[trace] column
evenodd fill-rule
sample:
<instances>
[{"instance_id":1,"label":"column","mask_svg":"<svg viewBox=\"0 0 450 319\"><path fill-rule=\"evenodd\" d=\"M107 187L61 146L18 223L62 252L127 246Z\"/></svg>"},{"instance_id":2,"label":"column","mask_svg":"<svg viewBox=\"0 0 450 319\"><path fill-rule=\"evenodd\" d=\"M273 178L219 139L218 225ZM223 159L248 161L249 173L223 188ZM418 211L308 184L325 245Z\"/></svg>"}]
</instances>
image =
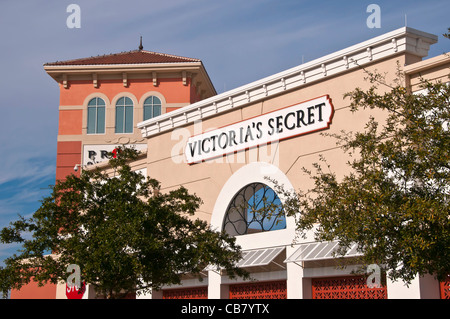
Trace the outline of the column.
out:
<instances>
[{"instance_id":1,"label":"column","mask_svg":"<svg viewBox=\"0 0 450 319\"><path fill-rule=\"evenodd\" d=\"M222 278L221 274L216 271L209 270L208 273L208 299L228 299L229 295L229 286L227 285L223 285L222 282Z\"/></svg>"}]
</instances>

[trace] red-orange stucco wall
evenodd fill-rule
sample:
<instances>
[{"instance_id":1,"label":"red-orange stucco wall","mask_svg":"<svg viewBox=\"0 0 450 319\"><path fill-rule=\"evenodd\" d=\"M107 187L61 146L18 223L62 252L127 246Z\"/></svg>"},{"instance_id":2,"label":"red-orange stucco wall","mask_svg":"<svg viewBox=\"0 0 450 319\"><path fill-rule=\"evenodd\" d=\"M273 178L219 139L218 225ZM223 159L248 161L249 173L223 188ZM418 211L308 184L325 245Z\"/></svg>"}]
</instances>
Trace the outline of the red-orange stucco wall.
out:
<instances>
[{"instance_id":1,"label":"red-orange stucco wall","mask_svg":"<svg viewBox=\"0 0 450 319\"><path fill-rule=\"evenodd\" d=\"M89 94L96 93L101 93L106 95L110 101L116 96L121 93L126 92L132 93L138 100L146 93L150 91L156 91L161 93L165 98L167 103L183 103L190 102L192 91L189 85L183 85L181 79L169 78L165 78L157 80L157 86L153 86L151 79L132 79L127 81L128 85L124 87L123 82L118 80L103 80L98 82L99 84L97 88L93 86L92 81L70 81L67 89L61 87L60 94L60 105L65 106L82 105Z\"/></svg>"},{"instance_id":2,"label":"red-orange stucco wall","mask_svg":"<svg viewBox=\"0 0 450 319\"><path fill-rule=\"evenodd\" d=\"M46 284L40 288L37 283L32 280L30 283L24 286L19 290L12 290L10 298L13 299L56 299L56 285L52 284Z\"/></svg>"}]
</instances>

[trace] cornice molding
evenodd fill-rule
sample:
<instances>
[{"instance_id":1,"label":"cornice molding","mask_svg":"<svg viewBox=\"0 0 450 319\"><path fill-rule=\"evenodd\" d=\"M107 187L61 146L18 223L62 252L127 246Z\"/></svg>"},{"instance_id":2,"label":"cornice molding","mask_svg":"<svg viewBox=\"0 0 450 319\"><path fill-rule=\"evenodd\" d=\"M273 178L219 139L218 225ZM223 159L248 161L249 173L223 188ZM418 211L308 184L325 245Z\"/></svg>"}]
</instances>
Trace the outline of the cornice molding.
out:
<instances>
[{"instance_id":1,"label":"cornice molding","mask_svg":"<svg viewBox=\"0 0 450 319\"><path fill-rule=\"evenodd\" d=\"M182 79L184 85L187 85L187 78L192 78L196 76L203 79L202 83L202 87L205 92L210 92L209 94L216 95L217 93L201 60L191 62L152 63L128 64L87 65L44 65L44 70L57 82L62 82L65 89L69 88L69 83L71 79L77 79L81 77L92 80L93 86L97 88L103 77L115 77L123 81L125 88L129 79L144 74L153 80L153 85L157 87L157 79L167 77L168 74L174 74ZM197 85L200 83L193 83Z\"/></svg>"},{"instance_id":2,"label":"cornice molding","mask_svg":"<svg viewBox=\"0 0 450 319\"><path fill-rule=\"evenodd\" d=\"M91 65L44 65L44 70L51 75L53 73L91 73L95 72L100 73L133 72L145 72L153 70L163 71L196 69L202 66L202 62L173 62L171 63L147 63L125 64L113 64Z\"/></svg>"},{"instance_id":3,"label":"cornice molding","mask_svg":"<svg viewBox=\"0 0 450 319\"><path fill-rule=\"evenodd\" d=\"M406 66L405 66L404 70L405 74L411 75L412 74L417 73L423 70L428 69L435 67L438 67L444 64L450 63L450 53L446 53L423 61L422 61Z\"/></svg>"},{"instance_id":4,"label":"cornice molding","mask_svg":"<svg viewBox=\"0 0 450 319\"><path fill-rule=\"evenodd\" d=\"M141 131L143 137L149 137L192 123L197 120L215 116L226 111L259 101L286 91L292 90L368 64L389 57L406 53L421 57L427 56L430 45L437 42L437 36L407 27L404 27L393 31L309 62L226 92L151 119L138 123L138 127Z\"/></svg>"}]
</instances>

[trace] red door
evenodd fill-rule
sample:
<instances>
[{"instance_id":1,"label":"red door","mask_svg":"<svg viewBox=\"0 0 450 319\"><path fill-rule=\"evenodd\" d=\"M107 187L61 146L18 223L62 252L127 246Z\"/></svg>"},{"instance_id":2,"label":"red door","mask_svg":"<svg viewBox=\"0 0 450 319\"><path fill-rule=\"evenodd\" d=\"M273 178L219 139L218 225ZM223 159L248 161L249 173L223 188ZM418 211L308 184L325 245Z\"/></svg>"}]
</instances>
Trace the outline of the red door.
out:
<instances>
[{"instance_id":1,"label":"red door","mask_svg":"<svg viewBox=\"0 0 450 319\"><path fill-rule=\"evenodd\" d=\"M232 299L287 299L287 292L286 281L275 281L273 282L268 282L248 283L242 284L230 285L229 290L229 298Z\"/></svg>"},{"instance_id":2,"label":"red door","mask_svg":"<svg viewBox=\"0 0 450 319\"><path fill-rule=\"evenodd\" d=\"M387 299L387 290L385 285L380 288L368 288L366 281L366 277L362 276L351 276L347 277L319 278L312 278L312 298L315 299Z\"/></svg>"}]
</instances>

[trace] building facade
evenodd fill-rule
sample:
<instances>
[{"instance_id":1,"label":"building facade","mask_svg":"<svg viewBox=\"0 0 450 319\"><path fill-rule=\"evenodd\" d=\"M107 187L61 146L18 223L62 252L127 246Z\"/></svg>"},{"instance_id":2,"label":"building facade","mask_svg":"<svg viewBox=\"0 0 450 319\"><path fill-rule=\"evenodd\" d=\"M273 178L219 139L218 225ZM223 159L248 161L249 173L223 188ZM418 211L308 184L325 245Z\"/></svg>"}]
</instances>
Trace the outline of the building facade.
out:
<instances>
[{"instance_id":1,"label":"building facade","mask_svg":"<svg viewBox=\"0 0 450 319\"><path fill-rule=\"evenodd\" d=\"M245 254L239 265L249 271L256 282L246 282L228 278L226 274L216 269L209 270L203 281L186 277L180 287L171 287L152 293L151 298L274 298L310 299L331 298L448 298L448 283L439 283L431 276L417 277L410 286L384 278L385 285L381 288L369 288L364 278L351 275L361 266L356 263L357 252L353 246L345 256L345 268L331 255L337 243L314 242L312 231L305 239L296 237L294 217L281 216L279 223L257 221L241 209L243 203L259 208L256 198L267 197L270 203L283 202L282 194L275 194L276 182L288 189L305 191L312 186L312 181L302 173L302 167L313 171L313 163L319 162L319 156L323 156L339 178L348 172L347 157L332 138L323 136L321 132L334 133L363 130L370 116L382 120L386 114L378 110L362 110L352 114L349 107L350 101L343 96L357 88L368 89L371 84L365 80L368 71L386 74L387 83L393 83L399 71L405 75L405 87L417 92L420 77L435 81L448 82L450 59L447 54L424 61L430 45L437 41L437 37L411 28L402 28L227 92L193 104L167 115L145 121L138 125L148 142L146 167L149 176L161 181L163 191L182 185L203 199L204 203L196 216L207 221L217 230L224 230L235 237ZM174 172L168 176L162 172ZM389 89L380 86L380 91Z\"/></svg>"},{"instance_id":2,"label":"building facade","mask_svg":"<svg viewBox=\"0 0 450 319\"><path fill-rule=\"evenodd\" d=\"M246 269L256 281L248 282L230 278L219 269L205 269L203 281L186 274L179 286L166 287L138 298L198 298L221 299L260 298L316 299L325 298L449 298L449 282L440 283L431 276L417 277L409 286L385 278L383 288L369 288L364 278L352 275L353 271L359 268L356 249L350 249L345 256L346 267L342 268L332 254L337 244L330 242L315 242L311 232L305 239L296 237L294 217L284 216L283 211L276 211L276 220L251 218L241 207L244 202L261 208L260 198L267 198L270 204L283 204L283 195L275 193L276 183L293 190L310 188L312 181L302 173L302 168L311 169L321 156L325 157L338 177L348 173L347 157L332 139L320 134L363 130L370 115L382 120L386 114L377 110L366 110L352 113L349 107L350 101L343 96L357 87L368 89L370 85L365 79L369 70L385 74L388 83L396 79L398 69L405 75L405 87L417 92L420 77L435 81L448 82L450 59L448 54L425 60L430 46L438 41L435 35L404 27L279 73L217 95L200 60L158 54L140 50L114 55L46 64L44 68L60 85L57 180L73 172L76 165L82 170L101 161L103 151L110 151L118 145L133 145L142 151L142 156L131 165L161 182L161 191L169 191L182 185L204 201L195 217L209 222L214 229L226 231L235 237L244 254L239 266ZM53 298L65 298L65 285L57 285ZM86 298L95 298L95 292L89 290Z\"/></svg>"},{"instance_id":3,"label":"building facade","mask_svg":"<svg viewBox=\"0 0 450 319\"><path fill-rule=\"evenodd\" d=\"M146 147L146 141L137 128L137 124L145 120L167 113L216 94L215 90L200 60L142 50L45 64L44 69L59 84L60 92L56 180L62 179L74 171L75 165L86 166L101 162L105 159L104 153L112 151L117 144L135 144L137 148Z\"/></svg>"},{"instance_id":4,"label":"building facade","mask_svg":"<svg viewBox=\"0 0 450 319\"><path fill-rule=\"evenodd\" d=\"M132 145L139 149L146 149L147 142L136 125L143 121L178 109L217 94L201 60L148 51L140 49L114 54L48 63L44 64L44 69L58 84L60 92L56 166L56 180L61 180L70 174L79 174L82 169L106 160L105 154L112 151L117 145ZM58 294L56 285L37 286L33 282L18 291L12 290L11 298L65 298L64 290Z\"/></svg>"}]
</instances>

